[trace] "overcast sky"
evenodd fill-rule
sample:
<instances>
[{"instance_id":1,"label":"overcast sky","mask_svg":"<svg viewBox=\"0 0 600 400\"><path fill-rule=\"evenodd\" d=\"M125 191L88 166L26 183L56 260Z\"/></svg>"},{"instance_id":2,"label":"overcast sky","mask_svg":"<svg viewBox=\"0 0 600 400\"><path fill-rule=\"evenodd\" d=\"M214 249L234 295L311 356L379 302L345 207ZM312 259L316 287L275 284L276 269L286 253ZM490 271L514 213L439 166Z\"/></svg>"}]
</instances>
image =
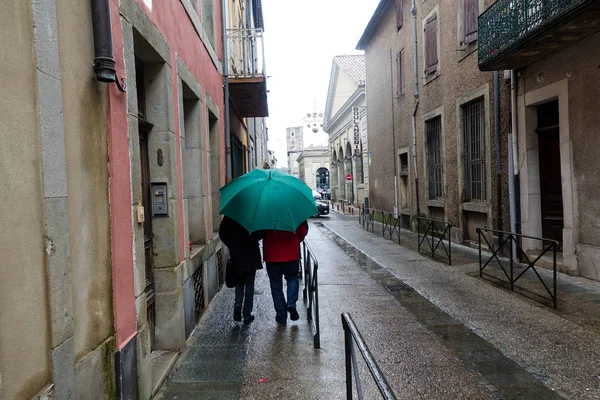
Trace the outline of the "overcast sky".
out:
<instances>
[{"instance_id":1,"label":"overcast sky","mask_svg":"<svg viewBox=\"0 0 600 400\"><path fill-rule=\"evenodd\" d=\"M285 0L262 0L265 34L264 33L266 65L269 112L267 123L269 131L269 149L275 150L275 155L278 160L278 167L287 166L287 154L285 136L286 127L305 125L303 119L308 112L313 112L316 102L316 110L319 114L324 112L333 56L351 54L362 54L355 47L380 0L303 0L299 1ZM322 131L315 135L305 126L304 131L304 145L327 143L327 135Z\"/></svg>"}]
</instances>

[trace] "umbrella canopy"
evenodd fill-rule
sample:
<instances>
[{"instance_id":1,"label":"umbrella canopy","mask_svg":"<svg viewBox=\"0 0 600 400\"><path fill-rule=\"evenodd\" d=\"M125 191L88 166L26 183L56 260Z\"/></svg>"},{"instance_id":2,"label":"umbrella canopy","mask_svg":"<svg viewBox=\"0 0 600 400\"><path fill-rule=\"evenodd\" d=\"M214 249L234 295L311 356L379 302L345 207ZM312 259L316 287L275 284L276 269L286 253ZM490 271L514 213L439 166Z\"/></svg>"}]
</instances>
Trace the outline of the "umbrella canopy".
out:
<instances>
[{"instance_id":1,"label":"umbrella canopy","mask_svg":"<svg viewBox=\"0 0 600 400\"><path fill-rule=\"evenodd\" d=\"M231 218L241 224L250 232L261 230L274 230L294 231L304 221L318 213L312 194L312 190L302 181L279 170L273 170L255 169L231 182L220 189L221 198L220 207L220 213Z\"/></svg>"}]
</instances>

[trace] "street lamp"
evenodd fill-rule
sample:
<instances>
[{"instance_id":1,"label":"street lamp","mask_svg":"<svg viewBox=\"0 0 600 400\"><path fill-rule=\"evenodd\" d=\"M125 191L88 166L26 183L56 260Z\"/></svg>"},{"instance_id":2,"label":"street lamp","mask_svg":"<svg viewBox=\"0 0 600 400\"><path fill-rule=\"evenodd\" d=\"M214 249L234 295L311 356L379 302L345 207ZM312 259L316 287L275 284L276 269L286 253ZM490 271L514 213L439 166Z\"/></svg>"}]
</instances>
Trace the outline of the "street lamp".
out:
<instances>
[{"instance_id":1,"label":"street lamp","mask_svg":"<svg viewBox=\"0 0 600 400\"><path fill-rule=\"evenodd\" d=\"M307 123L307 127L312 130L313 133L317 133L323 126L323 117L324 117L323 113L318 113L314 110L313 113L307 113L303 120Z\"/></svg>"}]
</instances>

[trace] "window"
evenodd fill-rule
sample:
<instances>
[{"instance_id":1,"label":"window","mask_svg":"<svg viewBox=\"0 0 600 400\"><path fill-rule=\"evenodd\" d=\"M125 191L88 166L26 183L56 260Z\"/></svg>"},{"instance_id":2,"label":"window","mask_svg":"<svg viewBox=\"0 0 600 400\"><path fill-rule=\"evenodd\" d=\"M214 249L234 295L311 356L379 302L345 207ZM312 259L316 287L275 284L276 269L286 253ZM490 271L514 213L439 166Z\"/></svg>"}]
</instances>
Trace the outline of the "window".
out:
<instances>
[{"instance_id":1,"label":"window","mask_svg":"<svg viewBox=\"0 0 600 400\"><path fill-rule=\"evenodd\" d=\"M442 161L441 150L441 118L439 116L426 122L427 154L429 185L429 200L443 199Z\"/></svg>"},{"instance_id":2,"label":"window","mask_svg":"<svg viewBox=\"0 0 600 400\"><path fill-rule=\"evenodd\" d=\"M214 0L202 0L202 10L201 14L203 27L208 36L210 42L214 49L216 40L215 38L214 17L215 9L214 4Z\"/></svg>"},{"instance_id":3,"label":"window","mask_svg":"<svg viewBox=\"0 0 600 400\"><path fill-rule=\"evenodd\" d=\"M479 0L463 0L463 10L462 8L463 16L463 34L462 41L464 45L468 45L478 40L478 25L477 20L479 13Z\"/></svg>"},{"instance_id":4,"label":"window","mask_svg":"<svg viewBox=\"0 0 600 400\"><path fill-rule=\"evenodd\" d=\"M397 54L396 58L397 68L397 88L396 93L398 97L404 95L404 77L403 58L404 52L402 51Z\"/></svg>"},{"instance_id":5,"label":"window","mask_svg":"<svg viewBox=\"0 0 600 400\"><path fill-rule=\"evenodd\" d=\"M486 162L484 116L484 100L480 99L462 106L463 153L463 175L464 173L463 201L468 202L486 201Z\"/></svg>"},{"instance_id":6,"label":"window","mask_svg":"<svg viewBox=\"0 0 600 400\"><path fill-rule=\"evenodd\" d=\"M403 153L399 155L400 167L400 176L408 176L409 172L408 157L408 153Z\"/></svg>"},{"instance_id":7,"label":"window","mask_svg":"<svg viewBox=\"0 0 600 400\"><path fill-rule=\"evenodd\" d=\"M437 14L435 14L426 20L424 33L425 37L425 61L426 65L425 71L427 76L435 74L438 69L438 58L437 29L438 23Z\"/></svg>"},{"instance_id":8,"label":"window","mask_svg":"<svg viewBox=\"0 0 600 400\"><path fill-rule=\"evenodd\" d=\"M403 25L403 0L396 0L396 22L397 30L400 30Z\"/></svg>"}]
</instances>

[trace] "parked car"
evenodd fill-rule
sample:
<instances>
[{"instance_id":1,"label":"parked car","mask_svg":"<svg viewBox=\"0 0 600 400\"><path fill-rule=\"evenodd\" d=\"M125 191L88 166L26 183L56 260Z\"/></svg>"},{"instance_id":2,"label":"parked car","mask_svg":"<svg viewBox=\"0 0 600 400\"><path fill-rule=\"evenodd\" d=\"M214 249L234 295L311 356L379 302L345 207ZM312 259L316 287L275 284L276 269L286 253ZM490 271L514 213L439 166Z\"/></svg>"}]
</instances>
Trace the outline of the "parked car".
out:
<instances>
[{"instance_id":1,"label":"parked car","mask_svg":"<svg viewBox=\"0 0 600 400\"><path fill-rule=\"evenodd\" d=\"M321 215L328 215L330 212L330 208L329 203L328 201L323 199L321 194L317 191L313 190L313 197L315 200L316 205L320 213L314 216L317 217Z\"/></svg>"}]
</instances>

